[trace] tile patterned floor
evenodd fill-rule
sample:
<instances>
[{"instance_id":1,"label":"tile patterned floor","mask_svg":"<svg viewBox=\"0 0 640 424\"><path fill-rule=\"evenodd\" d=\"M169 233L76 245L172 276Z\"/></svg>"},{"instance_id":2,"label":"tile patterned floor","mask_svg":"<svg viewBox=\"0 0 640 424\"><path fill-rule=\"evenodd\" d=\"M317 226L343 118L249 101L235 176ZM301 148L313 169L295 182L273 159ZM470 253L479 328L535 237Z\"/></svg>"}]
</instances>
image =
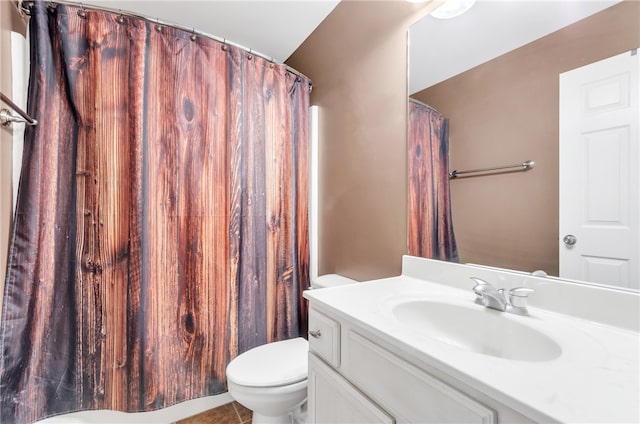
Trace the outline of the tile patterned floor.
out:
<instances>
[{"instance_id":1,"label":"tile patterned floor","mask_svg":"<svg viewBox=\"0 0 640 424\"><path fill-rule=\"evenodd\" d=\"M230 403L229 403L202 413L195 416L178 421L176 424L251 424L252 412L235 401Z\"/></svg>"}]
</instances>

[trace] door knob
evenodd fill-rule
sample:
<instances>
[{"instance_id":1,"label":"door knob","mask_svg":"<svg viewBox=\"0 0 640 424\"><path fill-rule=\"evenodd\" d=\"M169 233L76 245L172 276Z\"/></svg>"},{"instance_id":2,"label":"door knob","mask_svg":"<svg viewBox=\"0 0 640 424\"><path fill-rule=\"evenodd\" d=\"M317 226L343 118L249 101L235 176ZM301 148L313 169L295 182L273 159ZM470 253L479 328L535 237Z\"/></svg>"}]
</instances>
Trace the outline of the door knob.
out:
<instances>
[{"instance_id":1,"label":"door knob","mask_svg":"<svg viewBox=\"0 0 640 424\"><path fill-rule=\"evenodd\" d=\"M576 236L572 235L573 234L568 234L563 238L563 242L568 246L572 246L576 244L577 240Z\"/></svg>"}]
</instances>

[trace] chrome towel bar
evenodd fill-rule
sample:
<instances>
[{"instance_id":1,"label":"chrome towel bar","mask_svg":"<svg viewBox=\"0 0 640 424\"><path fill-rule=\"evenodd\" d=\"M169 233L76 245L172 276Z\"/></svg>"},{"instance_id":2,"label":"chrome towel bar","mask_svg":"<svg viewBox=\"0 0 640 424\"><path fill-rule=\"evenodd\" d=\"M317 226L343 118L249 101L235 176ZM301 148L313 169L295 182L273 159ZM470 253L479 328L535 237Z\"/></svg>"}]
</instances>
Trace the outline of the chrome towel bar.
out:
<instances>
[{"instance_id":1,"label":"chrome towel bar","mask_svg":"<svg viewBox=\"0 0 640 424\"><path fill-rule=\"evenodd\" d=\"M16 123L25 123L28 125L35 126L39 122L31 117L12 101L6 96L0 92L0 99L14 110L19 116L14 115L10 110L4 108L0 110L0 124L3 126L8 126L15 122Z\"/></svg>"},{"instance_id":2,"label":"chrome towel bar","mask_svg":"<svg viewBox=\"0 0 640 424\"><path fill-rule=\"evenodd\" d=\"M524 171L529 170L533 168L536 162L529 160L519 164L509 165L494 167L475 169L462 171L454 170L449 172L449 177L452 179L457 177L462 174L477 173L482 173L499 170L505 170L509 169L520 170Z\"/></svg>"}]
</instances>

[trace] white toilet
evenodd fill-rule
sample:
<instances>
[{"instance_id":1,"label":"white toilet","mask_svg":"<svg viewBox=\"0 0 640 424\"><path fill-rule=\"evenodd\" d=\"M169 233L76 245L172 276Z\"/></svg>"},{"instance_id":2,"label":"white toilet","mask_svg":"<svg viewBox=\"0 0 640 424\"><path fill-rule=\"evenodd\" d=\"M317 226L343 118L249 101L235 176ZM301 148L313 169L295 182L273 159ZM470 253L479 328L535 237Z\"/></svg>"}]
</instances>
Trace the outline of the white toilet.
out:
<instances>
[{"instance_id":1,"label":"white toilet","mask_svg":"<svg viewBox=\"0 0 640 424\"><path fill-rule=\"evenodd\" d=\"M270 423L275 424L288 424L305 421L300 415L307 397L308 351L308 342L303 337L266 344L244 352L229 363L226 372L229 393L238 403L253 411L252 424ZM312 288L324 288L354 283L357 281L335 274L328 274L312 280Z\"/></svg>"}]
</instances>

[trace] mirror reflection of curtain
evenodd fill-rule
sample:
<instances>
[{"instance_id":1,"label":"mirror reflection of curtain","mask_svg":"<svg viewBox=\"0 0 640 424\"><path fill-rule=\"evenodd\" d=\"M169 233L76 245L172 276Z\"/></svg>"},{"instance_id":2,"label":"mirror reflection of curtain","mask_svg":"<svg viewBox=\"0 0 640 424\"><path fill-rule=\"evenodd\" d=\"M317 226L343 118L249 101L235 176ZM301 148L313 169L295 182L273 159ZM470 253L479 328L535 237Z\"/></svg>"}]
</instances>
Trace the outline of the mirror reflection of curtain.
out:
<instances>
[{"instance_id":1,"label":"mirror reflection of curtain","mask_svg":"<svg viewBox=\"0 0 640 424\"><path fill-rule=\"evenodd\" d=\"M408 161L409 175L408 241L409 255L458 262L458 255L451 217L448 154L448 120L436 110L410 98L409 105L409 127L408 145L409 157Z\"/></svg>"},{"instance_id":2,"label":"mirror reflection of curtain","mask_svg":"<svg viewBox=\"0 0 640 424\"><path fill-rule=\"evenodd\" d=\"M301 296L308 283L307 197L309 80L245 51L179 30L138 19L35 1L30 22L32 49L28 112L41 123L27 131L22 174L6 283L0 342L2 356L0 364L1 422L29 423L54 414L91 409L146 411L226 391L225 367L234 356L256 345L306 334L306 311Z\"/></svg>"}]
</instances>

